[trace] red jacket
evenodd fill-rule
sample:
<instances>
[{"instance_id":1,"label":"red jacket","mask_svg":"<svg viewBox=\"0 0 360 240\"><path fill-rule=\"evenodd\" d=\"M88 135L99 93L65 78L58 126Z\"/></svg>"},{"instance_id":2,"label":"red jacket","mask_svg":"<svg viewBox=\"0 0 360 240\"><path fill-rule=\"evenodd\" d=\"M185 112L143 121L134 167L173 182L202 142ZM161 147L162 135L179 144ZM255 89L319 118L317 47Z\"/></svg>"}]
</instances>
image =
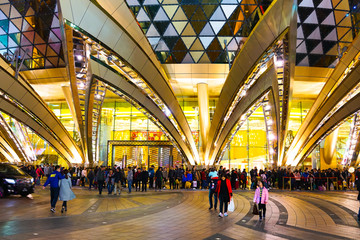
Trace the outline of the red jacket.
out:
<instances>
[{"instance_id":1,"label":"red jacket","mask_svg":"<svg viewBox=\"0 0 360 240\"><path fill-rule=\"evenodd\" d=\"M226 179L226 184L228 189L229 195L229 199L231 199L232 190L231 183L229 179ZM219 180L217 184L216 191L219 199L220 188L221 184L221 180Z\"/></svg>"}]
</instances>

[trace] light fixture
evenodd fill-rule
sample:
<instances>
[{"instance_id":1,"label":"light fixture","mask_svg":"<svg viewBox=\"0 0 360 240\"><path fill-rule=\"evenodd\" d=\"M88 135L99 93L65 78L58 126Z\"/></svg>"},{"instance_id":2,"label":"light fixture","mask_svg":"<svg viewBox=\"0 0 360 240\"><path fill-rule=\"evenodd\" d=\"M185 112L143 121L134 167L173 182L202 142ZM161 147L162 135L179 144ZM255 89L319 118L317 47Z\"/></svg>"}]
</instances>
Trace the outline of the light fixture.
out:
<instances>
[{"instance_id":1,"label":"light fixture","mask_svg":"<svg viewBox=\"0 0 360 240\"><path fill-rule=\"evenodd\" d=\"M281 60L277 60L275 63L276 67L279 68L280 68L284 66L284 62Z\"/></svg>"},{"instance_id":2,"label":"light fixture","mask_svg":"<svg viewBox=\"0 0 360 240\"><path fill-rule=\"evenodd\" d=\"M268 111L271 109L271 106L269 105L265 105L264 108L267 112Z\"/></svg>"},{"instance_id":3,"label":"light fixture","mask_svg":"<svg viewBox=\"0 0 360 240\"><path fill-rule=\"evenodd\" d=\"M171 111L167 108L165 108L164 112L167 117L169 117L171 115Z\"/></svg>"},{"instance_id":4,"label":"light fixture","mask_svg":"<svg viewBox=\"0 0 360 240\"><path fill-rule=\"evenodd\" d=\"M97 99L101 99L101 95L99 94L97 94L96 97Z\"/></svg>"},{"instance_id":5,"label":"light fixture","mask_svg":"<svg viewBox=\"0 0 360 240\"><path fill-rule=\"evenodd\" d=\"M275 138L274 134L269 134L268 139L271 141L275 139Z\"/></svg>"},{"instance_id":6,"label":"light fixture","mask_svg":"<svg viewBox=\"0 0 360 240\"><path fill-rule=\"evenodd\" d=\"M83 60L83 56L81 55L76 55L76 59L79 61L82 61Z\"/></svg>"}]
</instances>

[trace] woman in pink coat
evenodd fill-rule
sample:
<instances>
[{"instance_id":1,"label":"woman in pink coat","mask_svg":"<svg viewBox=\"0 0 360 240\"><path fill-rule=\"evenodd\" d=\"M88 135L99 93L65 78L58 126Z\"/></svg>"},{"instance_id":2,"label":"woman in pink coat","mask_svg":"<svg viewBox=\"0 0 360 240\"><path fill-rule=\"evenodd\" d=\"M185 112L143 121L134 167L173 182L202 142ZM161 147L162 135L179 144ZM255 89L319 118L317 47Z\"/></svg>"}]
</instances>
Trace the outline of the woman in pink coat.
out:
<instances>
[{"instance_id":1,"label":"woman in pink coat","mask_svg":"<svg viewBox=\"0 0 360 240\"><path fill-rule=\"evenodd\" d=\"M258 204L259 214L259 221L262 221L262 218L265 218L266 210L266 205L268 202L268 190L264 187L264 183L262 181L258 181L258 186L256 190L255 191L254 199L254 203Z\"/></svg>"}]
</instances>

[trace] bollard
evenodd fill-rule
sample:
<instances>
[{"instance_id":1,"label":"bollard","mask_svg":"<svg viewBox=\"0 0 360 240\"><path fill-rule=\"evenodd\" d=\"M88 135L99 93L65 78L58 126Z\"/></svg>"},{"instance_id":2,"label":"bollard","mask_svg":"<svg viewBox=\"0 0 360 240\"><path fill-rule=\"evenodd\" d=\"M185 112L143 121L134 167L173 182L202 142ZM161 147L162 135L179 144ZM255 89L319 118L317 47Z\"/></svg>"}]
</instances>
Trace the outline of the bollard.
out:
<instances>
[{"instance_id":1,"label":"bollard","mask_svg":"<svg viewBox=\"0 0 360 240\"><path fill-rule=\"evenodd\" d=\"M291 177L289 177L289 182L290 182L289 184L290 188L290 192L292 189L291 184L292 183L291 178Z\"/></svg>"},{"instance_id":2,"label":"bollard","mask_svg":"<svg viewBox=\"0 0 360 240\"><path fill-rule=\"evenodd\" d=\"M330 191L329 181L329 177L327 177L327 190Z\"/></svg>"}]
</instances>

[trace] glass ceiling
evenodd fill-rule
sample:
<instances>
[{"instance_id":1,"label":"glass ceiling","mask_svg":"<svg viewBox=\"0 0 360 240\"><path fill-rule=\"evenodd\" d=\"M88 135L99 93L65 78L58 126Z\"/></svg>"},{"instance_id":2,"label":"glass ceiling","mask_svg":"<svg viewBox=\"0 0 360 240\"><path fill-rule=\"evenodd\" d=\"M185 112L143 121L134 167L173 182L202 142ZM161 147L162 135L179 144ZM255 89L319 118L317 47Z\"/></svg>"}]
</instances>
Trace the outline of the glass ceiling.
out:
<instances>
[{"instance_id":1,"label":"glass ceiling","mask_svg":"<svg viewBox=\"0 0 360 240\"><path fill-rule=\"evenodd\" d=\"M48 68L65 66L62 48L61 38L61 34L58 16L58 12L56 0L2 0L0 3L0 53L10 62L14 63L16 52L20 50L21 57L26 56L21 70L43 68Z\"/></svg>"},{"instance_id":2,"label":"glass ceiling","mask_svg":"<svg viewBox=\"0 0 360 240\"><path fill-rule=\"evenodd\" d=\"M148 39L161 63L228 63L228 58L226 55L225 44L228 50L230 61L234 58L236 52L241 44L249 35L259 19L273 0L264 0L260 1L256 0L127 0L128 6L136 17L139 24Z\"/></svg>"}]
</instances>

